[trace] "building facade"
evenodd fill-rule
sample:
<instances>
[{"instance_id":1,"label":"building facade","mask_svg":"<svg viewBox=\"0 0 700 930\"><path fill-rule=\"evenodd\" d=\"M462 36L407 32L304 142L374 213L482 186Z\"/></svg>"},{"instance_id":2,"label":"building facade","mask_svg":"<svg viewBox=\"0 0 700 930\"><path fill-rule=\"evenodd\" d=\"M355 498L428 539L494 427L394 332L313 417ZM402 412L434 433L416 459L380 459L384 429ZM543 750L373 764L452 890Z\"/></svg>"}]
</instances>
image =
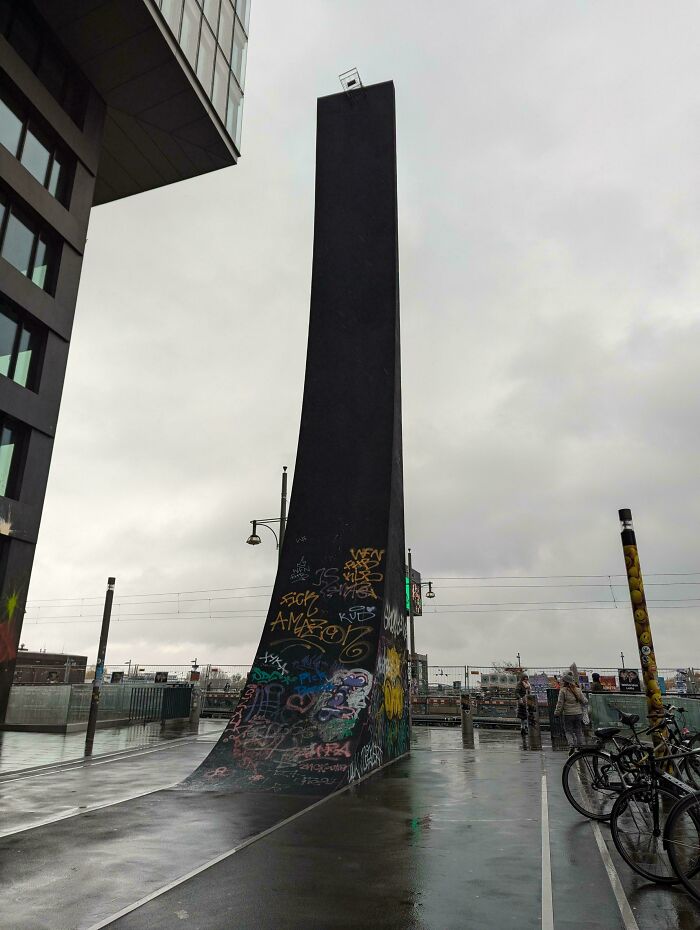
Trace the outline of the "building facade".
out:
<instances>
[{"instance_id":1,"label":"building facade","mask_svg":"<svg viewBox=\"0 0 700 930\"><path fill-rule=\"evenodd\" d=\"M235 164L239 156L250 0L0 0L0 723L4 715L13 673L53 446L91 207Z\"/></svg>"},{"instance_id":2,"label":"building facade","mask_svg":"<svg viewBox=\"0 0 700 930\"><path fill-rule=\"evenodd\" d=\"M13 685L27 686L53 684L81 684L85 682L87 663L87 657L72 654L37 652L32 652L20 647L17 653L13 679Z\"/></svg>"}]
</instances>

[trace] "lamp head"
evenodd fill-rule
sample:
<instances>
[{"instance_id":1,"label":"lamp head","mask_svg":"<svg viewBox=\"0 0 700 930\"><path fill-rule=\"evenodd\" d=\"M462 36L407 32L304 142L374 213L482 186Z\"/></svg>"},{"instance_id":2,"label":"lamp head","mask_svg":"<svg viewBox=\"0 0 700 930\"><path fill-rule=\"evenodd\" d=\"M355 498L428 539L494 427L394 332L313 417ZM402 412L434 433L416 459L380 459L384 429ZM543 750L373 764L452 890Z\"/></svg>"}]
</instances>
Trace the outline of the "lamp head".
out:
<instances>
[{"instance_id":1,"label":"lamp head","mask_svg":"<svg viewBox=\"0 0 700 930\"><path fill-rule=\"evenodd\" d=\"M251 521L252 525L252 532L246 541L246 543L253 546L261 544L261 540L257 532L257 520Z\"/></svg>"},{"instance_id":2,"label":"lamp head","mask_svg":"<svg viewBox=\"0 0 700 930\"><path fill-rule=\"evenodd\" d=\"M427 599L431 599L435 597L436 596L432 589L432 582L428 582L428 589L425 595Z\"/></svg>"}]
</instances>

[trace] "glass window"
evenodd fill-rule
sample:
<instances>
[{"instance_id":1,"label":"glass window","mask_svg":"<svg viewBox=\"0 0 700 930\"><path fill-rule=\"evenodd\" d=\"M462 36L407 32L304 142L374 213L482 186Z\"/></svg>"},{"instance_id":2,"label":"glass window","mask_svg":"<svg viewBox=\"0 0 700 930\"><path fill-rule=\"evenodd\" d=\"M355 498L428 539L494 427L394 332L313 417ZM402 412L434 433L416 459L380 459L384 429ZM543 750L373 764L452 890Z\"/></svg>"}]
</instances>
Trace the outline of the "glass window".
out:
<instances>
[{"instance_id":1,"label":"glass window","mask_svg":"<svg viewBox=\"0 0 700 930\"><path fill-rule=\"evenodd\" d=\"M215 35L216 35L218 24L220 0L204 0L204 14L210 24Z\"/></svg>"},{"instance_id":2,"label":"glass window","mask_svg":"<svg viewBox=\"0 0 700 930\"><path fill-rule=\"evenodd\" d=\"M219 28L218 41L225 55L228 62L230 62L234 23L235 19L233 5L227 0L222 0Z\"/></svg>"},{"instance_id":3,"label":"glass window","mask_svg":"<svg viewBox=\"0 0 700 930\"><path fill-rule=\"evenodd\" d=\"M235 29L231 62L231 68L238 80L240 86L242 87L244 82L247 44L247 39L239 23L237 21Z\"/></svg>"},{"instance_id":4,"label":"glass window","mask_svg":"<svg viewBox=\"0 0 700 930\"><path fill-rule=\"evenodd\" d=\"M34 283L43 288L45 287L48 268L49 248L46 240L41 235L38 239L36 254L33 266L31 278Z\"/></svg>"},{"instance_id":5,"label":"glass window","mask_svg":"<svg viewBox=\"0 0 700 930\"><path fill-rule=\"evenodd\" d=\"M55 197L62 200L64 197L64 190L65 186L63 182L65 175L64 169L61 160L58 156L54 155L47 185L48 191Z\"/></svg>"},{"instance_id":6,"label":"glass window","mask_svg":"<svg viewBox=\"0 0 700 930\"><path fill-rule=\"evenodd\" d=\"M8 221L0 255L24 275L29 273L31 258L35 235L15 214L11 212Z\"/></svg>"},{"instance_id":7,"label":"glass window","mask_svg":"<svg viewBox=\"0 0 700 930\"><path fill-rule=\"evenodd\" d=\"M212 78L214 63L214 58L216 47L214 35L206 24L202 24L199 52L197 63L197 75L208 96L211 94Z\"/></svg>"},{"instance_id":8,"label":"glass window","mask_svg":"<svg viewBox=\"0 0 700 930\"><path fill-rule=\"evenodd\" d=\"M228 64L220 48L217 52L213 89L212 101L217 112L224 121L226 114L227 97L229 74L229 69Z\"/></svg>"},{"instance_id":9,"label":"glass window","mask_svg":"<svg viewBox=\"0 0 700 930\"><path fill-rule=\"evenodd\" d=\"M32 362L36 355L38 339L35 333L23 328L20 336L14 370L12 377L14 381L26 388L30 379L30 374L32 367Z\"/></svg>"},{"instance_id":10,"label":"glass window","mask_svg":"<svg viewBox=\"0 0 700 930\"><path fill-rule=\"evenodd\" d=\"M11 366L18 326L15 320L0 311L0 374L7 376L10 374Z\"/></svg>"},{"instance_id":11,"label":"glass window","mask_svg":"<svg viewBox=\"0 0 700 930\"><path fill-rule=\"evenodd\" d=\"M50 156L49 145L40 139L38 130L33 125L27 130L20 160L24 166L43 186L46 182Z\"/></svg>"},{"instance_id":12,"label":"glass window","mask_svg":"<svg viewBox=\"0 0 700 930\"><path fill-rule=\"evenodd\" d=\"M182 13L182 8L183 4L182 0L162 0L161 6L162 14L168 26L176 37L179 35L179 31Z\"/></svg>"},{"instance_id":13,"label":"glass window","mask_svg":"<svg viewBox=\"0 0 700 930\"><path fill-rule=\"evenodd\" d=\"M236 12L246 32L248 31L250 10L250 0L237 0L236 7Z\"/></svg>"},{"instance_id":14,"label":"glass window","mask_svg":"<svg viewBox=\"0 0 700 930\"><path fill-rule=\"evenodd\" d=\"M194 69L197 56L201 15L199 8L193 0L185 0L182 23L180 40L180 44L188 60Z\"/></svg>"},{"instance_id":15,"label":"glass window","mask_svg":"<svg viewBox=\"0 0 700 930\"><path fill-rule=\"evenodd\" d=\"M14 155L17 153L23 126L22 120L4 100L0 99L0 142L4 146Z\"/></svg>"},{"instance_id":16,"label":"glass window","mask_svg":"<svg viewBox=\"0 0 700 930\"><path fill-rule=\"evenodd\" d=\"M7 496L11 483L10 479L11 475L16 443L16 431L8 426L3 426L0 432L0 496Z\"/></svg>"},{"instance_id":17,"label":"glass window","mask_svg":"<svg viewBox=\"0 0 700 930\"><path fill-rule=\"evenodd\" d=\"M239 145L240 139L240 132L242 117L242 94L234 79L229 81L229 99L226 120L226 128L236 144Z\"/></svg>"}]
</instances>

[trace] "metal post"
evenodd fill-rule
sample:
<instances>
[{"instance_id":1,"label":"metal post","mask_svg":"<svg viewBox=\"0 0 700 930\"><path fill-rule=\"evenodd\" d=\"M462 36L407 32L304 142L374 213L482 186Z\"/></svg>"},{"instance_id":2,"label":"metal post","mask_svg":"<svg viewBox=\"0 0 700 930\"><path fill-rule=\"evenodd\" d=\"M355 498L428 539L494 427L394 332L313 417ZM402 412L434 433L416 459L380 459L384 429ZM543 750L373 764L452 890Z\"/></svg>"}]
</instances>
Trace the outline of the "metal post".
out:
<instances>
[{"instance_id":1,"label":"metal post","mask_svg":"<svg viewBox=\"0 0 700 930\"><path fill-rule=\"evenodd\" d=\"M104 669L106 650L111 614L115 583L115 577L109 577L105 600L100 638L88 720L85 745L85 755L89 757L92 753L99 705L100 691L104 675Z\"/></svg>"},{"instance_id":2,"label":"metal post","mask_svg":"<svg viewBox=\"0 0 700 930\"><path fill-rule=\"evenodd\" d=\"M412 559L411 550L409 547L408 552L408 592L409 614L410 648L410 661L411 679L417 678L417 674L414 674L414 669L417 673L417 662L415 659L415 644L414 621L413 611L412 588Z\"/></svg>"},{"instance_id":3,"label":"metal post","mask_svg":"<svg viewBox=\"0 0 700 930\"><path fill-rule=\"evenodd\" d=\"M286 526L287 506L287 466L284 466L282 476L281 504L280 515L279 557L281 560L282 549Z\"/></svg>"},{"instance_id":4,"label":"metal post","mask_svg":"<svg viewBox=\"0 0 700 930\"><path fill-rule=\"evenodd\" d=\"M631 509L620 509L619 514L621 525L621 538L625 560L629 589L644 683L646 690L648 719L652 726L664 718L664 711L658 678L656 661L650 624L644 590L643 580L632 518ZM656 744L660 735L654 734Z\"/></svg>"},{"instance_id":5,"label":"metal post","mask_svg":"<svg viewBox=\"0 0 700 930\"><path fill-rule=\"evenodd\" d=\"M461 713L462 735L463 746L466 748L474 748L473 708L469 695L465 695L461 701Z\"/></svg>"},{"instance_id":6,"label":"metal post","mask_svg":"<svg viewBox=\"0 0 700 930\"><path fill-rule=\"evenodd\" d=\"M624 653L621 651L620 655L621 659L621 668L625 668L625 662Z\"/></svg>"}]
</instances>

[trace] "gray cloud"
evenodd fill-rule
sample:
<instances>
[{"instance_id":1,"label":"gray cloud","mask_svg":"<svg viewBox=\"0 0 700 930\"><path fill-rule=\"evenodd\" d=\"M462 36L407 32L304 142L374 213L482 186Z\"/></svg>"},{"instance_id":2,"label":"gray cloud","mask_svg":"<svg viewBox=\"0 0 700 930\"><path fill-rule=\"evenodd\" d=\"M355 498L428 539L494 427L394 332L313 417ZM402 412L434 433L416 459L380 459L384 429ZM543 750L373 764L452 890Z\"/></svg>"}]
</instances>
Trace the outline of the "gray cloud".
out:
<instances>
[{"instance_id":1,"label":"gray cloud","mask_svg":"<svg viewBox=\"0 0 700 930\"><path fill-rule=\"evenodd\" d=\"M407 539L425 576L609 574L622 571L616 509L634 508L645 572L700 571L694 533L697 521L699 236L696 7L686 1L664 9L653 3L590 4L443 2L438 9L414 2L306 3L304 10L272 0L254 4L241 163L234 168L94 211L69 368L30 600L101 593L107 574L117 574L119 595L272 584L275 562L273 546L245 547L249 519L276 512L281 464L293 466L303 384L312 241L315 97L337 91L336 74L356 64L367 83L393 78L397 87ZM480 664L520 651L528 662L614 665L620 649L634 656L633 626L628 611L514 611L428 615L417 622L419 648L437 662ZM253 654L262 620L233 615L225 620L114 621L111 660L247 662ZM697 610L651 609L660 665L692 662ZM95 651L98 624L47 624L25 628L27 645ZM433 605L515 599L511 591L454 589L443 581ZM602 587L517 591L522 601L610 598ZM650 588L652 596L692 597L700 587Z\"/></svg>"}]
</instances>

